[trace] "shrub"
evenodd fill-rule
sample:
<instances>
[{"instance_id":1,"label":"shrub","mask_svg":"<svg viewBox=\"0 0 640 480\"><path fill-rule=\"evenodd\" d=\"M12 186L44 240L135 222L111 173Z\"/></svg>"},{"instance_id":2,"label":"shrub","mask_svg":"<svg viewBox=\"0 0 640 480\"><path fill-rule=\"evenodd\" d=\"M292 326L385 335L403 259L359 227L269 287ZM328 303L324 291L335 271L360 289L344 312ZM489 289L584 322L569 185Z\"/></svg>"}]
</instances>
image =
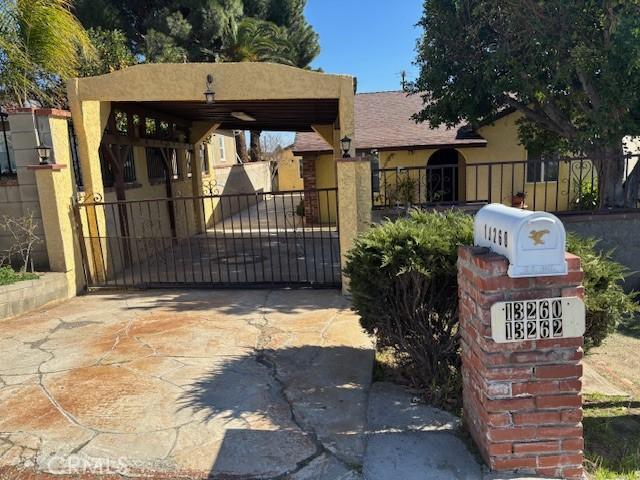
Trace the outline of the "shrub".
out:
<instances>
[{"instance_id":1,"label":"shrub","mask_svg":"<svg viewBox=\"0 0 640 480\"><path fill-rule=\"evenodd\" d=\"M7 266L0 266L0 285L8 285L24 280L28 280L37 279L38 277L35 273L21 272L15 272L11 267Z\"/></svg>"},{"instance_id":2,"label":"shrub","mask_svg":"<svg viewBox=\"0 0 640 480\"><path fill-rule=\"evenodd\" d=\"M417 186L417 181L408 174L398 177L395 187L391 193L392 202L397 202L405 206L409 206L415 203L416 190Z\"/></svg>"},{"instance_id":3,"label":"shrub","mask_svg":"<svg viewBox=\"0 0 640 480\"><path fill-rule=\"evenodd\" d=\"M598 208L599 200L598 185L596 181L586 179L575 186L575 210L594 210Z\"/></svg>"},{"instance_id":4,"label":"shrub","mask_svg":"<svg viewBox=\"0 0 640 480\"><path fill-rule=\"evenodd\" d=\"M413 210L407 218L387 222L370 230L358 239L348 255L345 272L349 276L354 308L361 317L361 324L367 332L376 336L378 349L392 349L399 365L405 370L413 385L423 391L427 400L434 404L447 407L457 407L460 400L459 391L461 386L457 301L457 246L472 242L472 217L452 211L445 213L426 213Z\"/></svg>"},{"instance_id":5,"label":"shrub","mask_svg":"<svg viewBox=\"0 0 640 480\"><path fill-rule=\"evenodd\" d=\"M581 257L585 277L583 283L585 290L586 320L585 349L600 345L605 338L616 329L619 324L633 319L634 315L639 311L636 301L636 293L626 293L621 285L628 271L625 267L611 259L611 252L602 252L597 249L597 240L590 238L582 238L570 233L567 240L567 250Z\"/></svg>"},{"instance_id":6,"label":"shrub","mask_svg":"<svg viewBox=\"0 0 640 480\"><path fill-rule=\"evenodd\" d=\"M427 213L414 210L405 218L386 222L371 229L359 238L347 256L345 272L349 278L354 310L359 314L362 327L376 338L378 351L393 351L395 364L401 369L412 385L424 392L424 398L435 405L451 408L459 407L461 400L461 387L457 301L457 246L472 244L473 221L471 216L459 212ZM633 316L638 309L633 294L626 294L620 286L626 272L626 268L611 260L609 253L599 253L596 249L596 241L568 235L568 251L581 256L584 271L585 301L587 309L585 343L586 348L598 345L621 322Z\"/></svg>"},{"instance_id":7,"label":"shrub","mask_svg":"<svg viewBox=\"0 0 640 480\"><path fill-rule=\"evenodd\" d=\"M33 272L33 260L31 255L34 247L41 241L36 232L39 224L34 220L34 214L31 212L23 217L11 217L3 214L0 218L0 230L6 232L10 240L9 247L3 251L0 251L0 266L13 263L19 259L21 261L20 268L20 272L25 272L30 265Z\"/></svg>"}]
</instances>

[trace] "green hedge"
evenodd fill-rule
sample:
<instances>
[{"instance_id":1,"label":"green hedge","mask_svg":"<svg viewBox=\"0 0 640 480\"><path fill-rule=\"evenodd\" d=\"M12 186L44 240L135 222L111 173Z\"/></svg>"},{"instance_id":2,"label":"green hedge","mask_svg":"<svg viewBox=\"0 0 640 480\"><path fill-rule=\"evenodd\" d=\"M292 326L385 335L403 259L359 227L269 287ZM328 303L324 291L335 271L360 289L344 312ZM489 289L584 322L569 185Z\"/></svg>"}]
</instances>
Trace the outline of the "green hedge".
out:
<instances>
[{"instance_id":1,"label":"green hedge","mask_svg":"<svg viewBox=\"0 0 640 480\"><path fill-rule=\"evenodd\" d=\"M392 350L396 362L414 386L422 390L427 400L437 405L456 408L460 401L460 370L457 300L457 246L473 244L473 217L456 211L426 213L415 210L408 217L386 222L371 229L359 238L347 256L345 273L349 277L354 309L360 316L361 324L368 333L375 335L379 350ZM585 300L587 308L585 344L587 348L597 345L622 321L633 316L638 309L633 294L625 294L619 284L627 271L622 266L612 261L609 254L596 252L596 241L569 235L568 250L582 257L585 274Z\"/></svg>"},{"instance_id":2,"label":"green hedge","mask_svg":"<svg viewBox=\"0 0 640 480\"><path fill-rule=\"evenodd\" d=\"M18 272L14 271L11 267L7 266L0 266L0 285L7 285L15 283L24 280L31 280L39 278L36 274L27 272Z\"/></svg>"}]
</instances>

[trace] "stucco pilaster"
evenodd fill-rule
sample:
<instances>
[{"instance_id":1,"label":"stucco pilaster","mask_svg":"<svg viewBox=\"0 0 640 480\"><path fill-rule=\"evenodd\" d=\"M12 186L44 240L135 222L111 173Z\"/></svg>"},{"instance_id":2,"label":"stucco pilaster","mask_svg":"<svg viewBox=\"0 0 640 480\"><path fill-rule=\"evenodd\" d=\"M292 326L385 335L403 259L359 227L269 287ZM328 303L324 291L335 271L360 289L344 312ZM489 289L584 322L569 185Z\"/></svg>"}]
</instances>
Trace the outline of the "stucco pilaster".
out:
<instances>
[{"instance_id":1,"label":"stucco pilaster","mask_svg":"<svg viewBox=\"0 0 640 480\"><path fill-rule=\"evenodd\" d=\"M351 158L343 159L337 159L337 181L338 191L339 221L341 264L345 266L347 253L353 246L358 235L366 231L371 225L371 169L369 160ZM348 277L342 276L343 293L348 293L349 283Z\"/></svg>"}]
</instances>

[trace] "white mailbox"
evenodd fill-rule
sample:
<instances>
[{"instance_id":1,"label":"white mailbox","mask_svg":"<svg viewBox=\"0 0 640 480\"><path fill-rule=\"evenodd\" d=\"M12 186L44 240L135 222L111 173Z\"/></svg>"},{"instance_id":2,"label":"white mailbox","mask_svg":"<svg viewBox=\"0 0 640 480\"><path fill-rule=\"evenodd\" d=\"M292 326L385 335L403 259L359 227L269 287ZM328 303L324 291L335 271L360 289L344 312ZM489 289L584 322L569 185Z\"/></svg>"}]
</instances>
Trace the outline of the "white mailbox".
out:
<instances>
[{"instance_id":1,"label":"white mailbox","mask_svg":"<svg viewBox=\"0 0 640 480\"><path fill-rule=\"evenodd\" d=\"M478 210L474 223L474 244L478 246L487 247L493 251L506 257L509 261L508 276L513 277L527 277L565 275L568 271L565 255L566 234L562 222L552 214L545 212L534 212L506 206L501 204L490 204Z\"/></svg>"}]
</instances>

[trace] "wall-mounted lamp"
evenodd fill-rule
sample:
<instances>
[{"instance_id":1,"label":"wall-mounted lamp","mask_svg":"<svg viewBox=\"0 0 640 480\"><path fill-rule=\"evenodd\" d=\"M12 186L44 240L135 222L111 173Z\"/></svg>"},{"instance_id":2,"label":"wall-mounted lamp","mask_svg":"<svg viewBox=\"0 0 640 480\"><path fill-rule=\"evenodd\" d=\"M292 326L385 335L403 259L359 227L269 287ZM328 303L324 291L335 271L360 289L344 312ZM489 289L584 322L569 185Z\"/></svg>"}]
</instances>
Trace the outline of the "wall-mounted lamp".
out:
<instances>
[{"instance_id":1,"label":"wall-mounted lamp","mask_svg":"<svg viewBox=\"0 0 640 480\"><path fill-rule=\"evenodd\" d=\"M41 144L40 146L36 147L36 150L38 154L39 158L39 162L41 165L45 165L49 163L48 160L50 156L51 151L51 147L46 146Z\"/></svg>"},{"instance_id":2,"label":"wall-mounted lamp","mask_svg":"<svg viewBox=\"0 0 640 480\"><path fill-rule=\"evenodd\" d=\"M206 103L209 104L213 104L215 100L215 93L213 90L213 76L209 73L206 78L206 89L204 93Z\"/></svg>"},{"instance_id":3,"label":"wall-mounted lamp","mask_svg":"<svg viewBox=\"0 0 640 480\"><path fill-rule=\"evenodd\" d=\"M351 139L347 136L346 136L340 140L341 145L341 149L343 153L343 158L350 158L350 154L349 153L351 146Z\"/></svg>"}]
</instances>

